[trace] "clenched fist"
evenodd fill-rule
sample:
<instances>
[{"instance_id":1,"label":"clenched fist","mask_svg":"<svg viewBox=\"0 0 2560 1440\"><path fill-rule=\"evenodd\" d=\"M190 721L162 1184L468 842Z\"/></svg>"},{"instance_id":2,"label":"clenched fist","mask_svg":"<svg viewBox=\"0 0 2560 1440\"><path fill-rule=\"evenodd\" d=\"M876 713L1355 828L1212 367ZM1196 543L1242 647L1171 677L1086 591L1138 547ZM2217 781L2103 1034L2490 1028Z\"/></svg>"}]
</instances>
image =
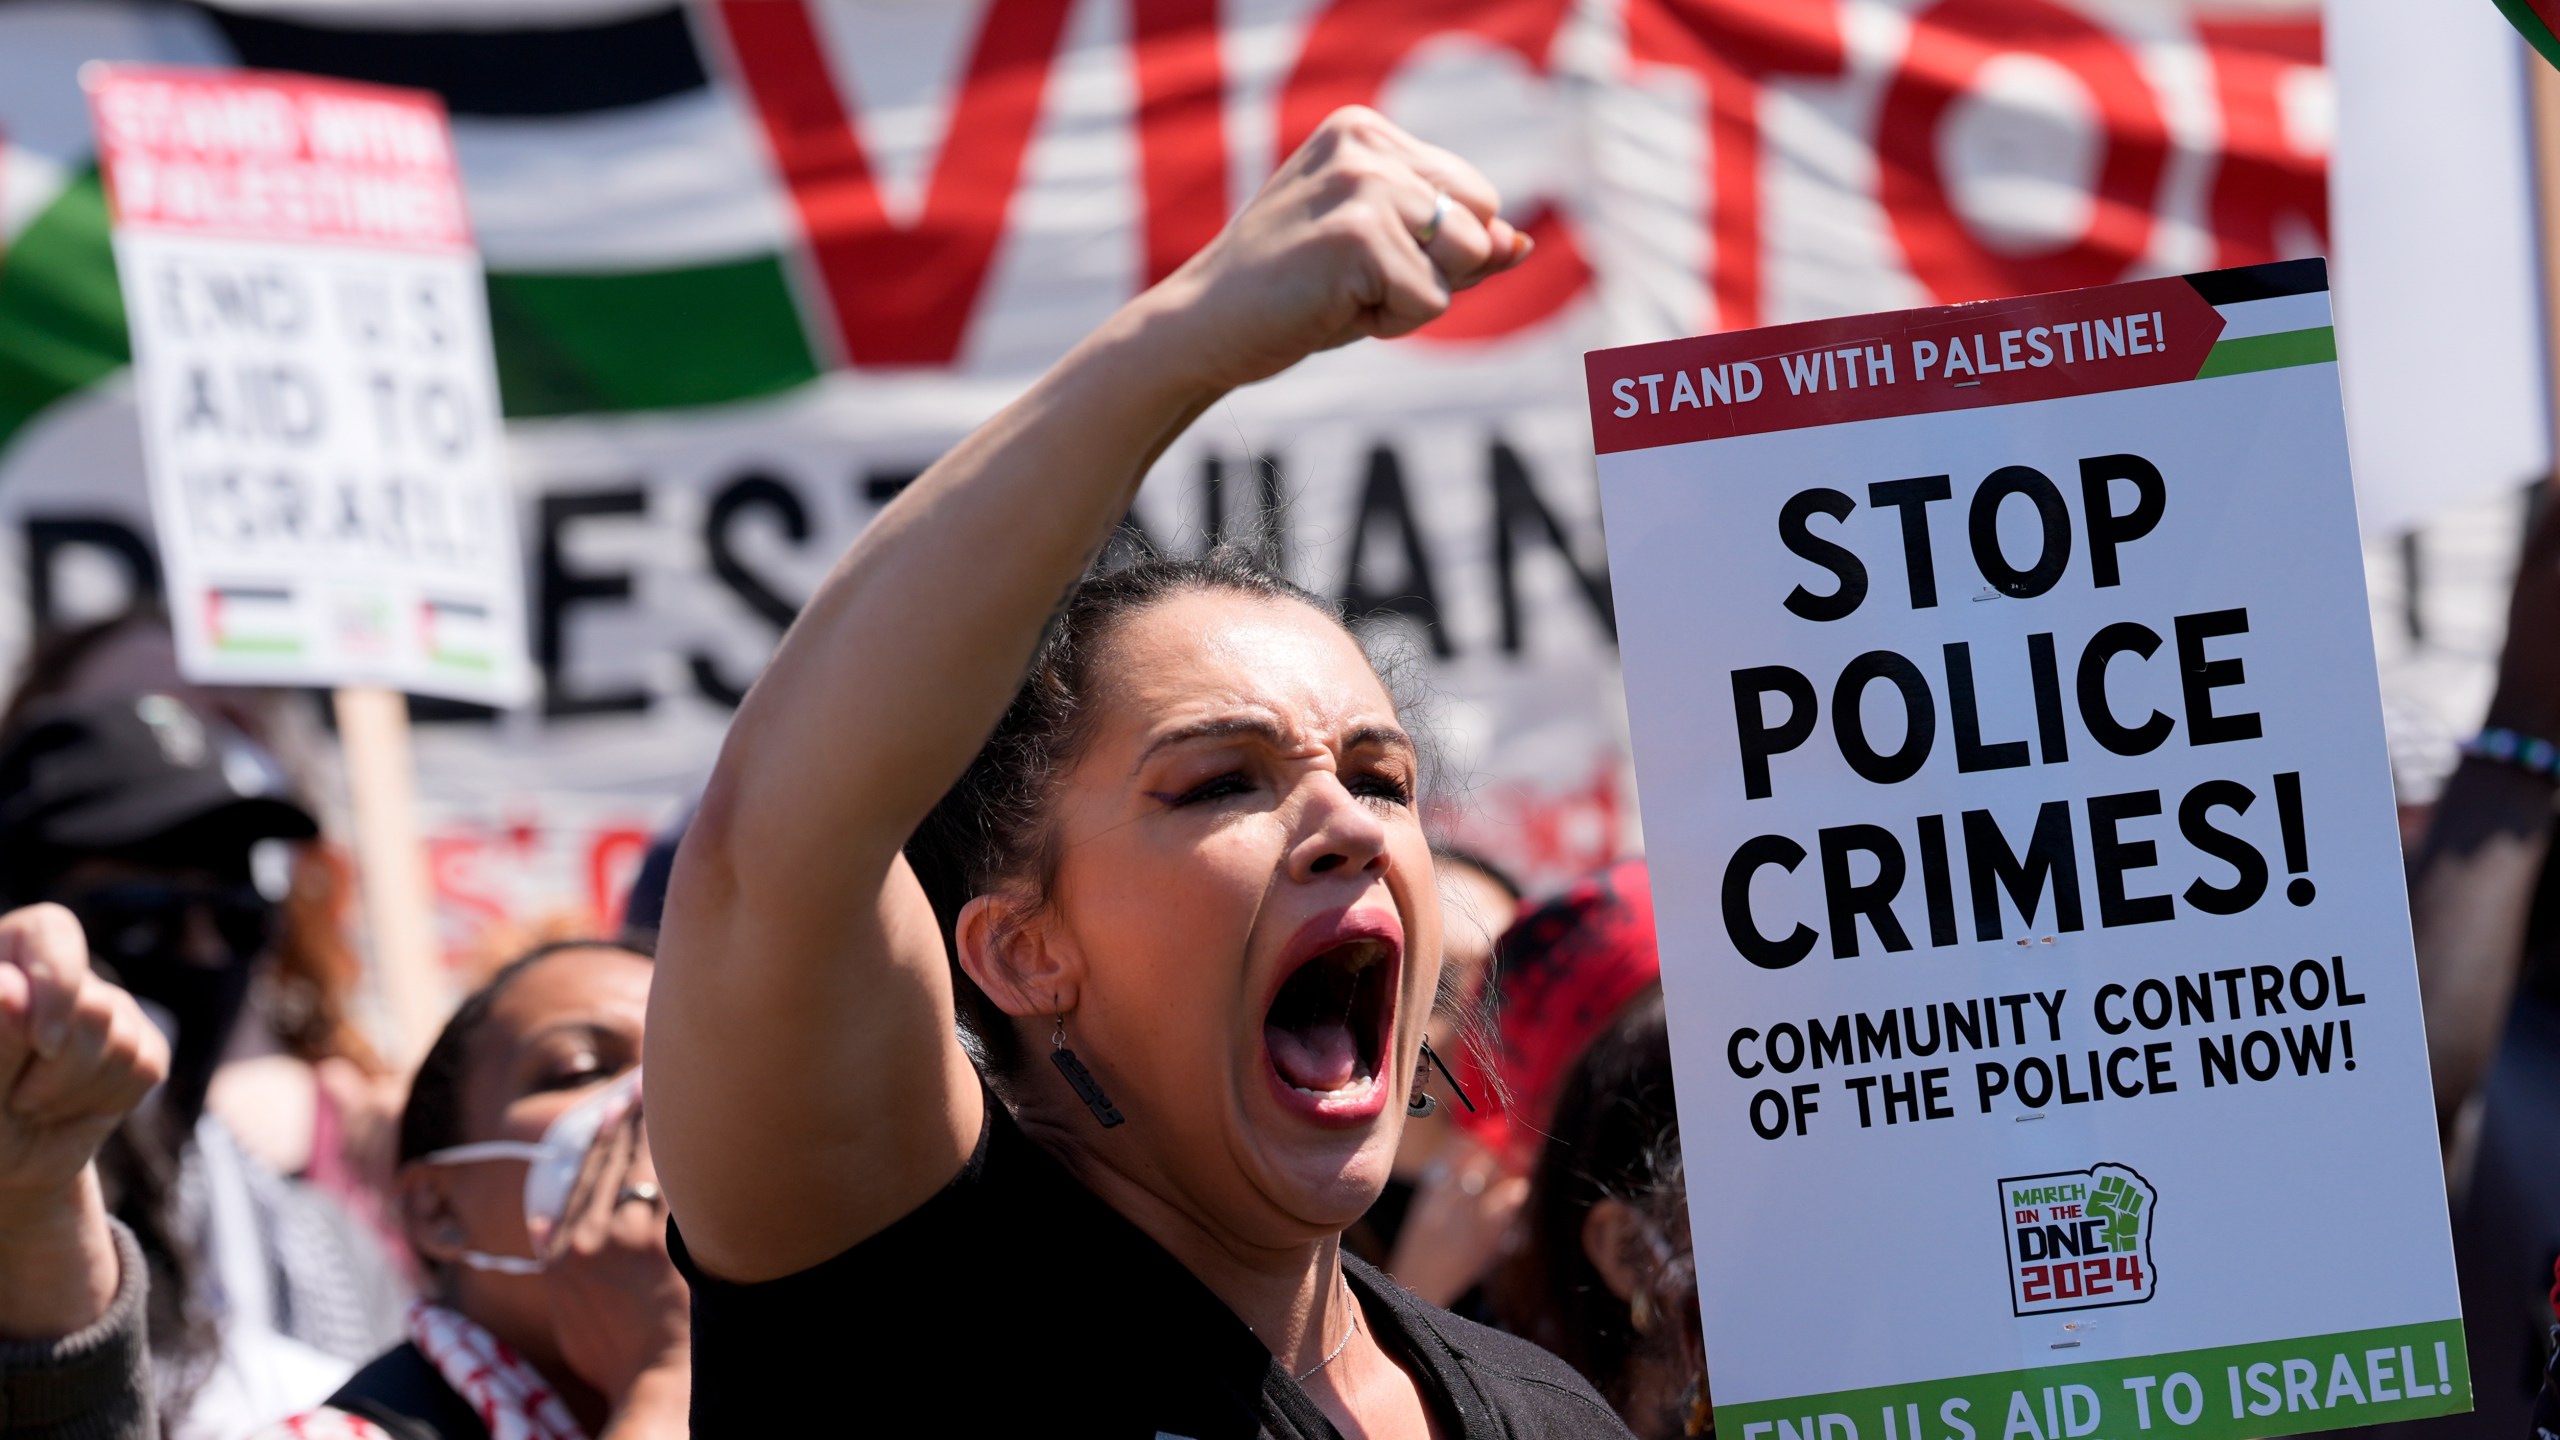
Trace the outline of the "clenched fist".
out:
<instances>
[{"instance_id":1,"label":"clenched fist","mask_svg":"<svg viewBox=\"0 0 2560 1440\"><path fill-rule=\"evenodd\" d=\"M1472 164L1445 150L1418 140L1373 110L1349 106L1329 116L1219 235L1159 287L1158 298L1174 305L1188 363L1198 377L1223 390L1265 378L1312 354L1363 338L1403 336L1441 315L1457 292L1525 260L1531 241L1499 216L1497 191Z\"/></svg>"},{"instance_id":2,"label":"clenched fist","mask_svg":"<svg viewBox=\"0 0 2560 1440\"><path fill-rule=\"evenodd\" d=\"M167 1073L168 1044L128 993L92 973L82 929L69 911L44 903L0 916L0 1339L67 1335L103 1313L117 1286L116 1260L91 1163L103 1141Z\"/></svg>"}]
</instances>

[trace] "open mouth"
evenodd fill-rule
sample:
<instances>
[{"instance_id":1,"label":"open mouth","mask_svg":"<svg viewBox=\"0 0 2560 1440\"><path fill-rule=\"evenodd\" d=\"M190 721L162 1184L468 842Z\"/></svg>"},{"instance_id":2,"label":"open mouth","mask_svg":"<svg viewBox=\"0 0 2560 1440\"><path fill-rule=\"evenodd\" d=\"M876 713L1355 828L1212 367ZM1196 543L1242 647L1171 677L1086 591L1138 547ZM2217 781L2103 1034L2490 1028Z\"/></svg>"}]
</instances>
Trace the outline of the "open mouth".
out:
<instances>
[{"instance_id":1,"label":"open mouth","mask_svg":"<svg viewBox=\"0 0 2560 1440\"><path fill-rule=\"evenodd\" d=\"M1273 1069L1287 1087L1314 1101L1349 1100L1373 1089L1384 1062L1394 1011L1399 951L1392 941L1378 937L1357 937L1328 947L1309 957L1282 983L1266 1015L1263 1034Z\"/></svg>"}]
</instances>

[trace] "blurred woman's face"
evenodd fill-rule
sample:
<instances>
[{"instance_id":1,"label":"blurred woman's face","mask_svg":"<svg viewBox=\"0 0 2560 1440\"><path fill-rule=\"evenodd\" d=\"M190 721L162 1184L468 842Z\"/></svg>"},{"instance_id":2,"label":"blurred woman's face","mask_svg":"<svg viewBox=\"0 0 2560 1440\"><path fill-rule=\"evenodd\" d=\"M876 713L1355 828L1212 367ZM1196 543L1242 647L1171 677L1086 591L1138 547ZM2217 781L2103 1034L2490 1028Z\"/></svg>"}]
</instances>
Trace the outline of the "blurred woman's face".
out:
<instances>
[{"instance_id":1,"label":"blurred woman's face","mask_svg":"<svg viewBox=\"0 0 2560 1440\"><path fill-rule=\"evenodd\" d=\"M1064 780L1054 819L1059 861L1039 929L1080 972L1067 1038L1129 1120L1103 1133L1080 1110L1061 1117L1079 1150L1232 1237L1256 1244L1291 1245L1338 1232L1366 1209L1387 1180L1440 963L1440 908L1417 805L1419 759L1386 691L1354 640L1328 618L1297 602L1210 591L1173 596L1120 623L1101 658L1096 733Z\"/></svg>"},{"instance_id":2,"label":"blurred woman's face","mask_svg":"<svg viewBox=\"0 0 2560 1440\"><path fill-rule=\"evenodd\" d=\"M562 1112L640 1063L651 964L627 951L599 947L564 950L533 964L502 991L468 1045L459 1092L460 1122L457 1144L501 1140L538 1141ZM495 1256L529 1256L534 1252L524 1213L525 1164L511 1159L431 1167L433 1182L443 1186L441 1214L412 1217L413 1242L422 1253L438 1258L463 1248ZM471 1317L521 1347L549 1329L540 1277L460 1270L456 1298Z\"/></svg>"}]
</instances>

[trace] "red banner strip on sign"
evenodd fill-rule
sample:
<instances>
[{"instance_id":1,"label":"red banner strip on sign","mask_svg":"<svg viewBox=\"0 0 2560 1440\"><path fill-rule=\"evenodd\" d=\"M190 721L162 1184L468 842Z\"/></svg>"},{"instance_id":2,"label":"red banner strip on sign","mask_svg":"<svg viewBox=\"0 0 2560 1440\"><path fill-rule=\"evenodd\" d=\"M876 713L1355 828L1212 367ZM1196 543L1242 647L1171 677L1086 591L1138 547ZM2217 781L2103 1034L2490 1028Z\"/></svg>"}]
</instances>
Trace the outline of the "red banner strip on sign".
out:
<instances>
[{"instance_id":1,"label":"red banner strip on sign","mask_svg":"<svg viewBox=\"0 0 2560 1440\"><path fill-rule=\"evenodd\" d=\"M2203 294L2183 276L2026 297L1793 324L1590 352L1586 368L1596 450L1604 454L1739 435L1902 415L1984 407L2186 381L2195 378L2225 323Z\"/></svg>"},{"instance_id":2,"label":"red banner strip on sign","mask_svg":"<svg viewBox=\"0 0 2560 1440\"><path fill-rule=\"evenodd\" d=\"M470 234L441 102L433 94L296 74L132 66L98 66L85 73L116 222L120 227L275 240L340 242L444 250L467 248Z\"/></svg>"}]
</instances>

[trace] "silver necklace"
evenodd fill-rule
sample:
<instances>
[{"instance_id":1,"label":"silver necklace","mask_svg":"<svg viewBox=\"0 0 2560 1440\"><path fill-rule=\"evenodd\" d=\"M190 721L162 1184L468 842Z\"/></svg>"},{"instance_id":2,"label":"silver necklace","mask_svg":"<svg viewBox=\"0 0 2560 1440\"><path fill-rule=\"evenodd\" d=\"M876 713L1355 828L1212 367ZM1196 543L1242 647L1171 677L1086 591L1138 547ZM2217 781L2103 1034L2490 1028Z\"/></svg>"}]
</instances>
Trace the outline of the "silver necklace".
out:
<instances>
[{"instance_id":1,"label":"silver necklace","mask_svg":"<svg viewBox=\"0 0 2560 1440\"><path fill-rule=\"evenodd\" d=\"M1295 1382L1302 1384L1332 1364L1344 1351L1360 1327L1360 1317L1358 1304L1351 1294L1345 1281L1344 1292L1346 1299L1352 1300L1350 1315L1351 1322L1342 1338L1324 1358L1308 1370L1293 1377Z\"/></svg>"},{"instance_id":2,"label":"silver necklace","mask_svg":"<svg viewBox=\"0 0 2560 1440\"><path fill-rule=\"evenodd\" d=\"M1307 1371L1293 1375L1293 1382L1303 1383L1329 1366L1342 1354L1360 1327L1360 1310L1356 1299L1350 1290L1346 1278L1341 1283L1346 1300L1351 1301L1350 1311L1351 1323L1342 1338L1324 1358ZM1248 1333L1256 1333L1252 1326L1247 1324Z\"/></svg>"}]
</instances>

